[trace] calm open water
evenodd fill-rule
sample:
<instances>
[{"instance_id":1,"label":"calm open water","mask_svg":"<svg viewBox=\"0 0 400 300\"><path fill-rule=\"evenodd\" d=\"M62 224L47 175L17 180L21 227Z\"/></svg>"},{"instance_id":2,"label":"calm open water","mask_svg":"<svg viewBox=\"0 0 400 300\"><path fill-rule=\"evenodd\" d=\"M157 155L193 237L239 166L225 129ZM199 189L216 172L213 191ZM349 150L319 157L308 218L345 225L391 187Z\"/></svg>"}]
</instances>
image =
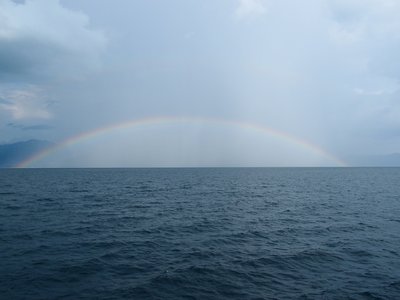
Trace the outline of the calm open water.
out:
<instances>
[{"instance_id":1,"label":"calm open water","mask_svg":"<svg viewBox=\"0 0 400 300\"><path fill-rule=\"evenodd\" d=\"M400 299L400 168L283 168L233 169L0 169L0 299Z\"/></svg>"}]
</instances>

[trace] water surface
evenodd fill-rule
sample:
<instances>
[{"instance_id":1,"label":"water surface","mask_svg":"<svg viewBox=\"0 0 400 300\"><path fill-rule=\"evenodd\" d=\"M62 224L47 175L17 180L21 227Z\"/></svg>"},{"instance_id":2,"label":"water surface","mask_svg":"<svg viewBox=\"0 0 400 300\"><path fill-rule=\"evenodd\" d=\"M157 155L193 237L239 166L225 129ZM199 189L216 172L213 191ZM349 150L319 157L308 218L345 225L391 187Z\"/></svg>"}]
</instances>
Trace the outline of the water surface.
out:
<instances>
[{"instance_id":1,"label":"water surface","mask_svg":"<svg viewBox=\"0 0 400 300\"><path fill-rule=\"evenodd\" d=\"M400 299L400 168L312 168L206 169L0 169L0 299L293 299Z\"/></svg>"}]
</instances>

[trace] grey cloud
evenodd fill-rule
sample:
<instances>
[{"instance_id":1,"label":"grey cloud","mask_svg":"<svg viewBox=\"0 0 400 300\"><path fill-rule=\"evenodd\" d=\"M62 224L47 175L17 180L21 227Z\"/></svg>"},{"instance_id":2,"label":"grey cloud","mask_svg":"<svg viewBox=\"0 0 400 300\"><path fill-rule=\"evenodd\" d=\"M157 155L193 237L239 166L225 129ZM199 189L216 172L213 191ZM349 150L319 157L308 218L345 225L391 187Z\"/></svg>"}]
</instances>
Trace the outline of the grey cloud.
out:
<instances>
[{"instance_id":1,"label":"grey cloud","mask_svg":"<svg viewBox=\"0 0 400 300\"><path fill-rule=\"evenodd\" d=\"M364 56L369 71L381 76L400 78L400 64L398 58L398 54L400 51L400 42L398 38L400 30L399 13L400 15L400 2L388 0L368 0L364 1L356 0L328 0L335 24L333 31L339 43L343 42L342 46L344 46L356 53L358 52L360 56Z\"/></svg>"},{"instance_id":2,"label":"grey cloud","mask_svg":"<svg viewBox=\"0 0 400 300\"><path fill-rule=\"evenodd\" d=\"M11 117L15 120L30 119L48 119L52 117L52 114L49 109L49 104L44 93L42 89L37 86L31 85L26 86L21 86L17 88L8 89L6 88L0 89L0 95L1 99L7 99L4 101L0 102L0 111L8 112Z\"/></svg>"},{"instance_id":3,"label":"grey cloud","mask_svg":"<svg viewBox=\"0 0 400 300\"><path fill-rule=\"evenodd\" d=\"M8 100L1 98L0 99L0 104L3 104L8 105L12 104L12 102Z\"/></svg>"},{"instance_id":4,"label":"grey cloud","mask_svg":"<svg viewBox=\"0 0 400 300\"><path fill-rule=\"evenodd\" d=\"M247 17L251 15L260 15L265 14L267 10L266 8L266 4L264 0L238 0L238 5L235 11L235 16L240 19Z\"/></svg>"},{"instance_id":5,"label":"grey cloud","mask_svg":"<svg viewBox=\"0 0 400 300\"><path fill-rule=\"evenodd\" d=\"M26 130L48 130L53 129L53 127L48 125L39 125L41 124L38 125L26 126L21 129Z\"/></svg>"},{"instance_id":6,"label":"grey cloud","mask_svg":"<svg viewBox=\"0 0 400 300\"><path fill-rule=\"evenodd\" d=\"M11 122L18 127L4 126L2 138L15 139L38 138L55 141L113 123L159 115L178 115L223 118L254 123L282 130L318 145L337 155L388 153L398 151L400 143L395 132L400 126L399 86L400 68L397 57L400 50L398 35L400 31L400 2L396 0L312 0L305 2L284 0L208 1L160 1L157 6L148 1L122 0L117 4L106 1L56 0L28 0L21 4L0 0L0 12L21 23L19 27L0 19L0 81L6 79L15 84L9 88L20 93L0 92L0 119L3 125ZM245 141L247 135L234 133L231 144L220 138L202 140L216 132L213 127L203 134L190 129L182 139L163 139L165 125L147 134L141 129L133 132L144 139L140 143L131 137L111 133L104 138L106 149L102 152L88 143L87 157L94 163L124 157L124 162L129 162L133 153L140 162L139 146L144 160L155 165L154 158L162 163L163 150L169 148L172 153L181 153L189 157L188 162L205 161L215 158L214 154L195 149L215 149L222 157L231 155L233 164L247 154L258 154L257 159L274 154L269 137L247 138L260 153L241 147L234 153L235 141ZM102 71L76 80L49 80L87 74L102 64ZM110 40L107 55L101 56L106 44L104 34L91 28L103 28ZM287 157L280 152L276 154L276 163L287 162ZM87 163L80 155L72 155L80 163ZM38 87L40 91L28 87L26 81ZM22 10L26 11L26 19L17 14ZM46 130L46 124L54 125L54 130ZM107 148L111 140L119 146ZM57 105L52 106L48 99L56 99ZM297 157L294 150L289 157ZM150 136L156 140L151 145ZM169 132L173 137L175 128ZM126 156L120 154L126 150Z\"/></svg>"},{"instance_id":7,"label":"grey cloud","mask_svg":"<svg viewBox=\"0 0 400 300\"><path fill-rule=\"evenodd\" d=\"M106 39L103 33L89 28L89 19L85 14L64 8L58 1L50 0L30 0L17 3L10 0L0 2L0 10L3 16L0 20L0 78L12 80L34 80L48 78L80 77L87 71L100 67L100 56L106 45Z\"/></svg>"},{"instance_id":8,"label":"grey cloud","mask_svg":"<svg viewBox=\"0 0 400 300\"><path fill-rule=\"evenodd\" d=\"M339 22L350 24L356 21L361 19L363 15L366 11L366 7L369 5L360 5L359 1L343 0L329 0L328 2L331 10L332 18Z\"/></svg>"},{"instance_id":9,"label":"grey cloud","mask_svg":"<svg viewBox=\"0 0 400 300\"><path fill-rule=\"evenodd\" d=\"M34 130L50 130L54 128L53 126L43 124L31 125L28 126L19 124L12 123L8 123L7 125L8 127L20 129L25 131Z\"/></svg>"}]
</instances>

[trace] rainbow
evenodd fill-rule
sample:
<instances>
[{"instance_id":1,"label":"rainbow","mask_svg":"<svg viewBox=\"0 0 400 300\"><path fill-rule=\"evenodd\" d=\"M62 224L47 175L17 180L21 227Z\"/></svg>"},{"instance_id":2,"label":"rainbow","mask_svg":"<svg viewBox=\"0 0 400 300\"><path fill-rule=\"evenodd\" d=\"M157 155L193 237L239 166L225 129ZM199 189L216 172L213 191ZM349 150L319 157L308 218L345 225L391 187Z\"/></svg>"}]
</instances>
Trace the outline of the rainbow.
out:
<instances>
[{"instance_id":1,"label":"rainbow","mask_svg":"<svg viewBox=\"0 0 400 300\"><path fill-rule=\"evenodd\" d=\"M347 163L325 150L319 146L294 136L288 133L258 124L232 120L218 119L211 118L191 117L160 116L158 117L151 117L126 121L109 125L75 135L70 137L55 145L45 149L20 162L13 167L18 168L25 168L64 148L92 138L104 134L117 130L158 124L163 125L171 123L213 123L223 125L237 126L241 128L253 130L265 133L273 137L279 138L296 145L304 148L311 152L326 158L333 162L339 166L347 166Z\"/></svg>"}]
</instances>

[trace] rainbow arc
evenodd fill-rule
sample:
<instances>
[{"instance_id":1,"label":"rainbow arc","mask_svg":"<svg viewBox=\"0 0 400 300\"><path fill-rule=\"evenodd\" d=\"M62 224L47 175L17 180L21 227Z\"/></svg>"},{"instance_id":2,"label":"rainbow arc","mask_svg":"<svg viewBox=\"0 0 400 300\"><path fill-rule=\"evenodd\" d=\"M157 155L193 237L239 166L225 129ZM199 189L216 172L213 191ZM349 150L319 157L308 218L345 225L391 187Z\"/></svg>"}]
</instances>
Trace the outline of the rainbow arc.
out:
<instances>
[{"instance_id":1,"label":"rainbow arc","mask_svg":"<svg viewBox=\"0 0 400 300\"><path fill-rule=\"evenodd\" d=\"M281 139L294 145L297 147L301 147L317 155L324 157L338 166L347 166L346 162L319 146L306 140L301 139L286 132L258 124L240 121L211 118L187 117L162 116L160 117L151 117L126 121L109 125L75 135L68 138L51 147L45 149L18 163L15 167L18 168L25 168L30 166L33 164L62 149L95 137L101 135L117 130L140 127L150 125L162 125L178 123L201 123L221 125L236 126L244 129L255 130L276 138Z\"/></svg>"}]
</instances>

